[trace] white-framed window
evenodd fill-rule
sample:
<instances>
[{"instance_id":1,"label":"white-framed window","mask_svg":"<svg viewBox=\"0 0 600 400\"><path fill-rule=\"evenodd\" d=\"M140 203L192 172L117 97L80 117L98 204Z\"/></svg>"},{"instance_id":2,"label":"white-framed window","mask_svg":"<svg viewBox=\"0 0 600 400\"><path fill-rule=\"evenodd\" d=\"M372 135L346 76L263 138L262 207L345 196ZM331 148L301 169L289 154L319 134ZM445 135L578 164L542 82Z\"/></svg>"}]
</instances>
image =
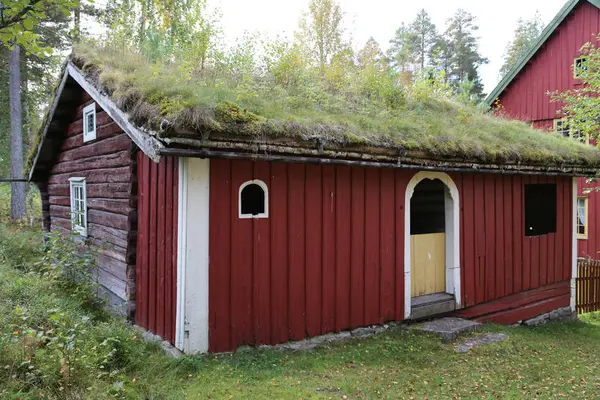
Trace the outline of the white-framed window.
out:
<instances>
[{"instance_id":1,"label":"white-framed window","mask_svg":"<svg viewBox=\"0 0 600 400\"><path fill-rule=\"evenodd\" d=\"M578 197L577 202L577 239L588 239L588 197Z\"/></svg>"},{"instance_id":2,"label":"white-framed window","mask_svg":"<svg viewBox=\"0 0 600 400\"><path fill-rule=\"evenodd\" d=\"M96 103L92 103L83 109L83 143L97 139L96 138Z\"/></svg>"},{"instance_id":3,"label":"white-framed window","mask_svg":"<svg viewBox=\"0 0 600 400\"><path fill-rule=\"evenodd\" d=\"M238 203L239 217L241 219L256 218L268 218L268 189L266 184L260 180L251 180L242 184L239 189Z\"/></svg>"},{"instance_id":4,"label":"white-framed window","mask_svg":"<svg viewBox=\"0 0 600 400\"><path fill-rule=\"evenodd\" d=\"M74 177L69 179L70 185L71 221L72 219L72 230L82 236L87 237L87 207L86 184L85 178Z\"/></svg>"}]
</instances>

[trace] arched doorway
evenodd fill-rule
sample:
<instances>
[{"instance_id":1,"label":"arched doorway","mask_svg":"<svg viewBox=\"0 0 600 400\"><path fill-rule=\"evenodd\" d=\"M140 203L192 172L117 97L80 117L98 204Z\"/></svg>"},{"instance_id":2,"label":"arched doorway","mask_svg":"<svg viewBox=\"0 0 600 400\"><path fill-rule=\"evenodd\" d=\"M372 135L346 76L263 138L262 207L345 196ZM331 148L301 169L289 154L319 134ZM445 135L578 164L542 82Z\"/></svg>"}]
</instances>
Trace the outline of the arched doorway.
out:
<instances>
[{"instance_id":1,"label":"arched doorway","mask_svg":"<svg viewBox=\"0 0 600 400\"><path fill-rule=\"evenodd\" d=\"M421 317L423 313L446 312L460 307L459 223L459 201L457 188L448 174L436 172L419 172L411 180L407 188L405 202L405 318ZM426 311L421 307L417 316L414 307L425 305L429 302L437 304Z\"/></svg>"}]
</instances>

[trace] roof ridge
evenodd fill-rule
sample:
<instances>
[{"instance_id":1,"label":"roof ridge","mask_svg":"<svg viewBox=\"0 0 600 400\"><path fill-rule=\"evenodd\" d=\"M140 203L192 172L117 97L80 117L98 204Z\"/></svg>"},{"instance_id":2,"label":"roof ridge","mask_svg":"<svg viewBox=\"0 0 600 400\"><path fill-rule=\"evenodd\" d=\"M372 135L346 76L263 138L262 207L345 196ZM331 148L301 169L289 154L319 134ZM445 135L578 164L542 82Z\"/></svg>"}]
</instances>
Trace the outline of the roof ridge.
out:
<instances>
[{"instance_id":1,"label":"roof ridge","mask_svg":"<svg viewBox=\"0 0 600 400\"><path fill-rule=\"evenodd\" d=\"M490 107L493 103L508 86L527 64L530 60L555 31L558 27L576 6L582 1L587 1L596 7L600 9L600 0L569 0L561 9L553 19L542 32L534 44L527 53L524 54L515 65L500 81L491 93L486 98L484 101Z\"/></svg>"}]
</instances>

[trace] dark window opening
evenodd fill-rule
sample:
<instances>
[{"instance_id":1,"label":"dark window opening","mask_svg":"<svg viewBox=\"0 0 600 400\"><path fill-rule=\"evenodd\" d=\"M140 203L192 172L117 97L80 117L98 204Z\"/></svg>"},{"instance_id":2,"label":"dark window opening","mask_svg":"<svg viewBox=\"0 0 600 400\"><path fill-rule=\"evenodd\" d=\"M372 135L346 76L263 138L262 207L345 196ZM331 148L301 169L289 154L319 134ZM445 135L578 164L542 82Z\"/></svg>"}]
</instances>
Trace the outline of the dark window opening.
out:
<instances>
[{"instance_id":1,"label":"dark window opening","mask_svg":"<svg viewBox=\"0 0 600 400\"><path fill-rule=\"evenodd\" d=\"M587 71L587 57L579 57L581 58L576 58L574 62L574 77L577 78L581 78L582 74Z\"/></svg>"},{"instance_id":2,"label":"dark window opening","mask_svg":"<svg viewBox=\"0 0 600 400\"><path fill-rule=\"evenodd\" d=\"M443 182L437 179L433 180L425 179L416 186L411 201L411 235L439 233L445 232L445 194L446 188Z\"/></svg>"},{"instance_id":3,"label":"dark window opening","mask_svg":"<svg viewBox=\"0 0 600 400\"><path fill-rule=\"evenodd\" d=\"M93 112L92 112L88 114L87 115L87 132L93 132L95 129L95 122L94 120L95 116Z\"/></svg>"},{"instance_id":4,"label":"dark window opening","mask_svg":"<svg viewBox=\"0 0 600 400\"><path fill-rule=\"evenodd\" d=\"M251 215L256 216L261 214L265 214L265 192L262 187L257 184L250 184L242 189L241 194L241 215Z\"/></svg>"},{"instance_id":5,"label":"dark window opening","mask_svg":"<svg viewBox=\"0 0 600 400\"><path fill-rule=\"evenodd\" d=\"M538 236L556 232L557 208L557 189L556 184L527 184L525 187L525 236Z\"/></svg>"}]
</instances>

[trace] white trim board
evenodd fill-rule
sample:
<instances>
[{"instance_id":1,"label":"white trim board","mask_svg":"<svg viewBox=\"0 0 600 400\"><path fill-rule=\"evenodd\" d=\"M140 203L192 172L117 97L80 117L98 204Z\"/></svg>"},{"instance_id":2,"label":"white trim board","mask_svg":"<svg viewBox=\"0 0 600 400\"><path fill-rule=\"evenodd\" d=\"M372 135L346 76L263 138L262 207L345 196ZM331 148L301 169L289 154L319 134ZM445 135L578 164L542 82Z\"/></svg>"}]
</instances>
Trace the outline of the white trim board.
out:
<instances>
[{"instance_id":1,"label":"white trim board","mask_svg":"<svg viewBox=\"0 0 600 400\"><path fill-rule=\"evenodd\" d=\"M452 179L448 174L441 172L420 171L410 181L407 186L405 196L404 257L405 311L404 313L405 319L411 319L412 303L411 260L411 242L410 238L411 224L411 199L417 185L423 180L428 179L432 180L437 179L443 182L447 189L445 196L446 253L446 292L455 296L456 306L458 309L461 305L460 268L460 217L459 194L458 190Z\"/></svg>"},{"instance_id":2,"label":"white trim board","mask_svg":"<svg viewBox=\"0 0 600 400\"><path fill-rule=\"evenodd\" d=\"M572 269L570 285L570 306L572 311L575 312L576 310L576 280L578 276L578 267L577 262L578 256L577 221L577 208L578 188L578 184L577 179L575 176L572 180L572 195L573 199L572 214Z\"/></svg>"},{"instance_id":3,"label":"white trim board","mask_svg":"<svg viewBox=\"0 0 600 400\"><path fill-rule=\"evenodd\" d=\"M180 158L179 170L178 239L178 259L176 337L176 347L188 354L207 353L209 345L209 229L210 213L209 206L210 184L210 159Z\"/></svg>"}]
</instances>

